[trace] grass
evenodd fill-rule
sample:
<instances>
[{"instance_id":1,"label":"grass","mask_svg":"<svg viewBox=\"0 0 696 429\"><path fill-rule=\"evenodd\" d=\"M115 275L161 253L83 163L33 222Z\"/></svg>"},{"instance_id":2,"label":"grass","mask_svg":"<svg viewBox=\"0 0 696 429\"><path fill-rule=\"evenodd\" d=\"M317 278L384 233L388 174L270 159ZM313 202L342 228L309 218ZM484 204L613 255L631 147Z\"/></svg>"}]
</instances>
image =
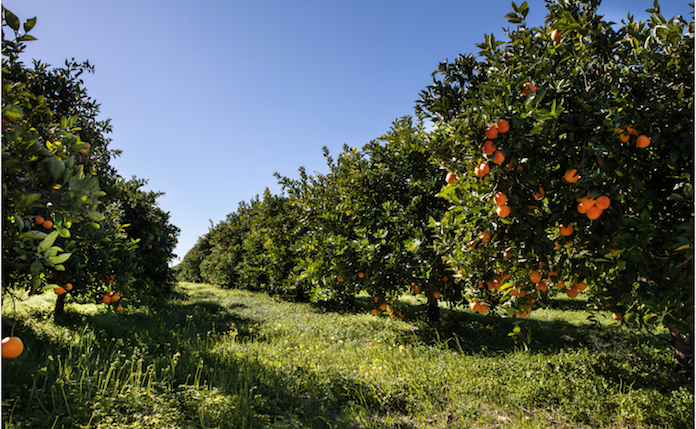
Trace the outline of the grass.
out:
<instances>
[{"instance_id":1,"label":"grass","mask_svg":"<svg viewBox=\"0 0 696 429\"><path fill-rule=\"evenodd\" d=\"M407 315L404 321L372 316L367 310L354 314L326 313L307 305L284 302L262 294L217 288L209 285L180 283L171 297L151 305L131 306L118 314L94 304L67 304L65 317L57 321L50 315L56 295L46 294L3 307L3 317L12 316L19 322L14 332L25 341L25 351L18 359L3 359L2 419L5 427L72 428L564 428L692 428L694 390L691 381L674 371L670 348L654 337L630 335L606 314L593 324L574 301L566 301L558 308L531 312L517 338L508 335L515 325L509 320L443 307L442 323L434 328L421 321L422 302L407 296L399 303ZM371 308L370 297L358 297L358 307ZM528 330L533 339L524 344Z\"/></svg>"}]
</instances>

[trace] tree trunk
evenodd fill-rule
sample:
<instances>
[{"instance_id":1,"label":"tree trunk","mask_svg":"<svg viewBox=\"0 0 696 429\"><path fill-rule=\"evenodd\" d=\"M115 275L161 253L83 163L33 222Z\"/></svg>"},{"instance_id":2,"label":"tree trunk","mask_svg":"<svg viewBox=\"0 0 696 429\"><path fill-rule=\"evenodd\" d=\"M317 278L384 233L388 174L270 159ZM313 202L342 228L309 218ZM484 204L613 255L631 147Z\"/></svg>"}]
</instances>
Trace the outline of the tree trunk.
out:
<instances>
[{"instance_id":1,"label":"tree trunk","mask_svg":"<svg viewBox=\"0 0 696 429\"><path fill-rule=\"evenodd\" d=\"M672 337L672 344L680 370L685 372L688 374L692 374L693 370L693 348L692 339L685 340L678 328L670 328L670 332Z\"/></svg>"},{"instance_id":2,"label":"tree trunk","mask_svg":"<svg viewBox=\"0 0 696 429\"><path fill-rule=\"evenodd\" d=\"M58 295L55 306L54 313L54 318L62 316L64 314L65 298L66 294L64 293L60 295Z\"/></svg>"},{"instance_id":3,"label":"tree trunk","mask_svg":"<svg viewBox=\"0 0 696 429\"><path fill-rule=\"evenodd\" d=\"M438 304L438 300L434 297L434 293L431 287L426 287L426 295L428 308L427 309L427 314L429 322L434 323L438 323L440 319L440 312Z\"/></svg>"}]
</instances>

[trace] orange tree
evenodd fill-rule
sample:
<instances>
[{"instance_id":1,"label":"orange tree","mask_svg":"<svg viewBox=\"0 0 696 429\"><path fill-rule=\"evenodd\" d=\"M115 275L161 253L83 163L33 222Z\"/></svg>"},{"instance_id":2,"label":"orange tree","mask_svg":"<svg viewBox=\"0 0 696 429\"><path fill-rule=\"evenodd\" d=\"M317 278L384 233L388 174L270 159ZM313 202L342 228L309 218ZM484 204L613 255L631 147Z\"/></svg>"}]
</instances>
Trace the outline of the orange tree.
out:
<instances>
[{"instance_id":1,"label":"orange tree","mask_svg":"<svg viewBox=\"0 0 696 429\"><path fill-rule=\"evenodd\" d=\"M87 62L66 61L65 67L54 68L35 60L32 67L26 67L19 59L27 41L35 39L28 34L37 19L27 20L21 28L17 17L3 7L3 111L2 129L3 137L3 289L21 287L37 293L44 287L62 286L55 310L60 313L66 295L99 298L117 288L130 294L148 294L169 284L168 266L178 229L168 224L168 215L156 207L156 198L162 194L142 192L143 181L121 179L108 162L120 152L108 149L109 139L104 136L111 131L110 120L97 120L99 105L88 96L79 75L94 70ZM14 39L5 39L6 28L14 34ZM158 243L154 250L148 247L153 243Z\"/></svg>"},{"instance_id":2,"label":"orange tree","mask_svg":"<svg viewBox=\"0 0 696 429\"><path fill-rule=\"evenodd\" d=\"M53 122L53 113L46 97L31 90L29 82L37 73L24 67L17 59L24 48L23 42L34 39L27 34L34 26L35 19L27 20L23 26L24 34L20 33L19 19L3 7L3 56L2 60L3 74L2 130L3 144L3 292L6 286L22 286L32 292L39 292L52 271L65 271L65 265L72 255L71 227L82 222L97 228L104 215L97 211L100 197L104 197L93 169L86 163L91 145L82 141L75 124L77 117L64 117L58 122ZM13 40L5 40L5 25L16 34Z\"/></svg>"},{"instance_id":3,"label":"orange tree","mask_svg":"<svg viewBox=\"0 0 696 429\"><path fill-rule=\"evenodd\" d=\"M508 30L503 41L486 34L478 56L461 55L453 62L442 62L418 103L418 111L436 124L429 143L436 163L457 174L460 180L443 188L441 195L452 204L446 215L432 223L438 234L437 248L450 259L466 298L520 318L556 295L586 293L594 308L611 310L628 323L640 325L663 324L670 329L682 364L690 363L693 326L693 38L694 24L679 17L668 20L661 16L657 2L647 22L635 22L631 16L620 25L606 22L597 13L598 1L557 0L549 3L545 26L530 29L524 21L529 7L515 5L507 18L517 26Z\"/></svg>"},{"instance_id":4,"label":"orange tree","mask_svg":"<svg viewBox=\"0 0 696 429\"><path fill-rule=\"evenodd\" d=\"M365 290L374 300L374 312L387 312L394 316L392 304L401 294L410 290L427 295L430 320L436 320L439 316L437 302L439 296L451 297L455 290L448 290L445 264L432 248L432 231L428 228L429 216L444 212L445 203L433 195L444 181L444 172L430 163L422 141L425 134L420 126L414 126L410 117L395 121L389 133L358 150L346 147L335 162L324 149L330 172L325 176L309 178L301 173L301 181L281 180L293 201L301 209L297 212L305 215L299 223L305 231L298 247L299 266L296 271L298 280L306 281L313 300L337 300L349 306L357 293Z\"/></svg>"}]
</instances>

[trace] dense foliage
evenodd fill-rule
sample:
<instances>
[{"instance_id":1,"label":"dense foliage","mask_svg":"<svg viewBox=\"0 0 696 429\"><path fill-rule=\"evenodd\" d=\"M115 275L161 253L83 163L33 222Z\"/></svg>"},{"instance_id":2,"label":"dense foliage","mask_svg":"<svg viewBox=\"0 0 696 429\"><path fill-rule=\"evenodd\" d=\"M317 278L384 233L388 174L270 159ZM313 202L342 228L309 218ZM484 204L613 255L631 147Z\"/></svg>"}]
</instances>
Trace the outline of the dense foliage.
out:
<instances>
[{"instance_id":1,"label":"dense foliage","mask_svg":"<svg viewBox=\"0 0 696 429\"><path fill-rule=\"evenodd\" d=\"M79 76L94 69L88 62L67 61L64 67L54 68L35 60L30 68L19 60L27 42L35 39L27 33L35 26L36 18L29 19L20 27L20 19L3 7L2 47L3 93L2 106L3 184L3 294L23 289L35 294L52 287L59 296L55 310L62 311L66 296L102 299L105 294L118 292L126 298L114 306L170 289L173 279L168 267L179 230L169 223L169 215L156 206L156 200L161 194L140 189L146 182L137 179L123 180L109 163L120 152L108 149L110 141L106 136L111 130L110 120L98 120L99 105L89 97ZM7 29L15 36L5 39Z\"/></svg>"}]
</instances>

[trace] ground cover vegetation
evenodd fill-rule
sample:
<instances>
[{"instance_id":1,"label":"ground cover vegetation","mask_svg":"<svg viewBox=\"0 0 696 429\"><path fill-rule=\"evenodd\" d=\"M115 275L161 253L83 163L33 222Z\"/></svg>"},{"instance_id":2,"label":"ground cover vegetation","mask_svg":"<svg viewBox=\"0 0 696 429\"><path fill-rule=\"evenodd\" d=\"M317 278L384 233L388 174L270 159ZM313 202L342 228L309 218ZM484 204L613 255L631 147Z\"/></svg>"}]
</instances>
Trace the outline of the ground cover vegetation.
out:
<instances>
[{"instance_id":1,"label":"ground cover vegetation","mask_svg":"<svg viewBox=\"0 0 696 429\"><path fill-rule=\"evenodd\" d=\"M3 7L3 422L9 427L555 427L690 427L693 421L693 20L662 18L657 1L647 22L607 23L596 13L598 1L548 1L548 18L539 29L526 26L527 4L513 5L504 41L487 34L478 53L440 64L416 106L417 118L398 118L386 134L358 149L345 146L336 159L324 148L328 172L309 174L300 166L298 179L277 175L282 195L267 190L210 227L174 270L167 268L179 231L156 204L160 193L143 191L144 179L123 180L108 162L119 153L108 148L109 121L96 120L100 105L88 97L79 76L93 67L73 60L56 69L36 61L30 68L19 60L36 18L24 23Z\"/></svg>"},{"instance_id":2,"label":"ground cover vegetation","mask_svg":"<svg viewBox=\"0 0 696 429\"><path fill-rule=\"evenodd\" d=\"M373 298L365 294L355 299L361 313L328 312L311 304L295 303L262 293L180 282L169 296L116 313L99 304L66 303L66 317L57 322L51 315L56 295L50 292L17 303L12 311L22 330L27 350L16 359L3 359L3 427L106 428L144 427L237 428L324 428L435 428L456 427L479 428L689 428L693 422L693 390L681 374L663 370L673 361L671 349L648 334L635 335L603 310L595 324L588 322L586 311L572 299L561 300L557 308L536 310L527 317L536 332L526 351L508 335L512 320L481 315L466 308L455 310L441 306L443 323L437 328L417 314L427 302L424 296L405 298L398 303L406 318L394 320L369 314Z\"/></svg>"}]
</instances>

